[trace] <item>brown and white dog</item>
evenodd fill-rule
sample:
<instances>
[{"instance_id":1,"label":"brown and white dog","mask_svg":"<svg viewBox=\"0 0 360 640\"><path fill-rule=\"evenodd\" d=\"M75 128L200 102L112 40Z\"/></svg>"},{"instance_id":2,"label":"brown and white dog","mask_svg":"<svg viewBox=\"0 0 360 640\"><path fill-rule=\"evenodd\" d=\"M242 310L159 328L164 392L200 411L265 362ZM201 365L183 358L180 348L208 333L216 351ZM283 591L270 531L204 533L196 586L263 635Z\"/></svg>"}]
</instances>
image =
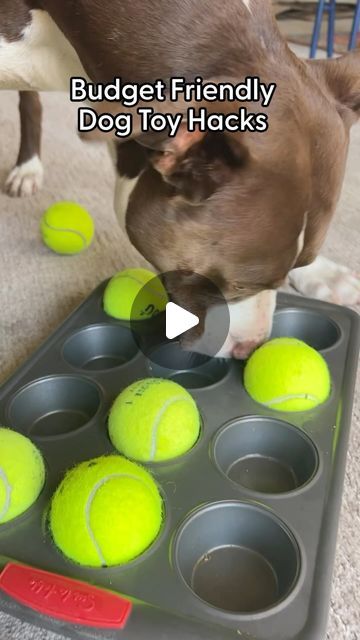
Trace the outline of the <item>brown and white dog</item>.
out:
<instances>
[{"instance_id":1,"label":"brown and white dog","mask_svg":"<svg viewBox=\"0 0 360 640\"><path fill-rule=\"evenodd\" d=\"M116 160L119 177L116 193L116 210L121 225L135 246L160 272L179 270L203 274L219 285L230 303L231 319L230 334L221 355L244 357L268 336L271 329L277 289L288 279L303 294L342 304L356 304L360 299L360 281L348 270L318 256L340 194L347 156L350 128L360 113L360 51L332 61L310 62L298 60L281 37L272 14L271 3L264 0L226 0L220 4L211 0L87 0L0 0L0 88L27 90L68 90L70 76L84 76L95 82L110 82L117 75L128 81L141 83L174 76L213 78L225 76L239 83L245 76L259 76L264 83L276 82L277 90L268 111L270 127L266 133L189 134L185 124L174 139L167 139L155 152L134 139L117 146ZM23 146L18 165L7 182L10 193L32 192L43 178L39 155L41 110L36 93L21 94ZM196 305L201 296L195 279L183 275L172 292L178 303L201 315L205 311ZM218 113L233 111L233 104L216 103Z\"/></svg>"}]
</instances>

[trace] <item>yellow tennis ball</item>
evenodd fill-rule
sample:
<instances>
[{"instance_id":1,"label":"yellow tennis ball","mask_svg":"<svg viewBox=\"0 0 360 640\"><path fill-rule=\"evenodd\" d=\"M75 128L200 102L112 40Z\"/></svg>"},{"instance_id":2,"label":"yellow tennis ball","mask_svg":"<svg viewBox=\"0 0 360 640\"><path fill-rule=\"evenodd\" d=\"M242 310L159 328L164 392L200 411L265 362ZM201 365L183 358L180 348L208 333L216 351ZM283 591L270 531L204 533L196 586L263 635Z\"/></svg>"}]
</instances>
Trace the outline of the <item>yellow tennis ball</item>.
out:
<instances>
[{"instance_id":1,"label":"yellow tennis ball","mask_svg":"<svg viewBox=\"0 0 360 640\"><path fill-rule=\"evenodd\" d=\"M112 455L91 460L80 464L68 472L52 498L49 516L49 524L54 542L64 555L76 563L92 567L108 567L125 564L139 556L153 543L161 528L163 516L163 502L154 479L146 470L120 456Z\"/></svg>"},{"instance_id":2,"label":"yellow tennis ball","mask_svg":"<svg viewBox=\"0 0 360 640\"><path fill-rule=\"evenodd\" d=\"M325 402L329 397L331 390L331 377L326 361L318 352L304 342L294 338L277 338L261 346L250 358L245 368L244 377L244 384L247 391L254 400L274 410L292 412L310 410Z\"/></svg>"},{"instance_id":3,"label":"yellow tennis ball","mask_svg":"<svg viewBox=\"0 0 360 640\"><path fill-rule=\"evenodd\" d=\"M108 424L110 438L115 448L128 457L143 462L165 461L182 455L191 449L195 444L199 437L201 423L200 416L196 403L188 391L173 381L149 378L135 382L123 391L114 402L110 412Z\"/></svg>"},{"instance_id":4,"label":"yellow tennis ball","mask_svg":"<svg viewBox=\"0 0 360 640\"><path fill-rule=\"evenodd\" d=\"M77 254L88 248L93 240L94 232L94 223L89 213L82 207L78 204L64 201L56 203L49 207L42 217L40 227L43 240L46 246L58 254L67 255L72 255Z\"/></svg>"},{"instance_id":5,"label":"yellow tennis ball","mask_svg":"<svg viewBox=\"0 0 360 640\"><path fill-rule=\"evenodd\" d=\"M153 273L145 269L137 268L139 269L128 269L120 272L113 277L108 284L105 291L103 300L104 310L110 316L122 320L146 320L164 311L169 300L164 287L160 279Z\"/></svg>"},{"instance_id":6,"label":"yellow tennis ball","mask_svg":"<svg viewBox=\"0 0 360 640\"><path fill-rule=\"evenodd\" d=\"M37 499L43 487L45 480L45 468L41 453L29 439L21 434L1 426L0 431L0 524L10 521L25 512Z\"/></svg>"}]
</instances>

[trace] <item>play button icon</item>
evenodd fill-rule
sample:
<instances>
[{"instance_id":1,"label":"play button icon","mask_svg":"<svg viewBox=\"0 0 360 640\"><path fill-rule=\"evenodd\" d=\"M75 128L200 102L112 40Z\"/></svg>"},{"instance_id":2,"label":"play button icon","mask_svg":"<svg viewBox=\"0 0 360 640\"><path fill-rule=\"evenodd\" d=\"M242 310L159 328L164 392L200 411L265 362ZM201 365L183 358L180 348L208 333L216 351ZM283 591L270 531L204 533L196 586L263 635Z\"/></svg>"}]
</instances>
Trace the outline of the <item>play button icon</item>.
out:
<instances>
[{"instance_id":1,"label":"play button icon","mask_svg":"<svg viewBox=\"0 0 360 640\"><path fill-rule=\"evenodd\" d=\"M166 369L180 371L194 370L219 354L228 337L230 322L229 307L222 293L216 284L209 279L194 272L179 270L158 274L141 288L133 303L130 321L130 327L135 342L151 367L158 366L160 374L166 377ZM158 291L165 291L165 298L160 298L163 304L159 305Z\"/></svg>"},{"instance_id":2,"label":"play button icon","mask_svg":"<svg viewBox=\"0 0 360 640\"><path fill-rule=\"evenodd\" d=\"M166 305L166 336L168 340L172 340L182 335L196 326L200 324L200 319L196 316L173 302L171 302Z\"/></svg>"}]
</instances>

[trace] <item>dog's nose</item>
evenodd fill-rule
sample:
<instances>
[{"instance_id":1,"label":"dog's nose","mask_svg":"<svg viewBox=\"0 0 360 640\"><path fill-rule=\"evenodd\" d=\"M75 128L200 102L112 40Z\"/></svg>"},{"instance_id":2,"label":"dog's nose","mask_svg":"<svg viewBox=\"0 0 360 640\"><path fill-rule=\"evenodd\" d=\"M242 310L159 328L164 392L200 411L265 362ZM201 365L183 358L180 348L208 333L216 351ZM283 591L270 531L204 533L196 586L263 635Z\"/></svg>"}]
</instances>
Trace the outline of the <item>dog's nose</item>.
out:
<instances>
[{"instance_id":1,"label":"dog's nose","mask_svg":"<svg viewBox=\"0 0 360 640\"><path fill-rule=\"evenodd\" d=\"M265 337L264 340L250 340L235 344L232 353L232 357L239 360L244 360L248 358L252 354L254 350L262 344L265 340Z\"/></svg>"}]
</instances>

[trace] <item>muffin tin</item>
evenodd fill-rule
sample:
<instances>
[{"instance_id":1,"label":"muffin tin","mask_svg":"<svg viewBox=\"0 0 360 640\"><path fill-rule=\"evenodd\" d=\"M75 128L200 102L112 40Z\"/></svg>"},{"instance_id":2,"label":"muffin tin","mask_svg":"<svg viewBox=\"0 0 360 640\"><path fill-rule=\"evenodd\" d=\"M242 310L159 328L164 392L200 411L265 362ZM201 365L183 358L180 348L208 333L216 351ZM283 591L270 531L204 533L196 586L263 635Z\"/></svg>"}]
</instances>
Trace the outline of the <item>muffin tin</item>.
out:
<instances>
[{"instance_id":1,"label":"muffin tin","mask_svg":"<svg viewBox=\"0 0 360 640\"><path fill-rule=\"evenodd\" d=\"M99 638L133 640L322 640L325 636L333 565L360 341L359 317L348 309L281 294L275 317L273 336L297 336L322 352L329 365L333 382L331 398L318 409L301 413L279 413L252 402L242 386L243 365L239 362L209 359L183 353L176 342L160 344L153 362L141 355L128 325L108 318L102 310L103 283L0 389L0 422L30 437L42 451L47 465L47 482L36 504L15 521L0 526L0 609L13 615L72 638ZM149 376L171 378L189 389L198 404L202 418L201 438L189 453L170 462L147 465L164 496L165 518L159 537L143 555L124 567L94 569L77 566L61 555L52 542L46 522L50 499L66 470L81 461L114 452L107 433L107 415L116 396L134 380Z\"/></svg>"}]
</instances>

